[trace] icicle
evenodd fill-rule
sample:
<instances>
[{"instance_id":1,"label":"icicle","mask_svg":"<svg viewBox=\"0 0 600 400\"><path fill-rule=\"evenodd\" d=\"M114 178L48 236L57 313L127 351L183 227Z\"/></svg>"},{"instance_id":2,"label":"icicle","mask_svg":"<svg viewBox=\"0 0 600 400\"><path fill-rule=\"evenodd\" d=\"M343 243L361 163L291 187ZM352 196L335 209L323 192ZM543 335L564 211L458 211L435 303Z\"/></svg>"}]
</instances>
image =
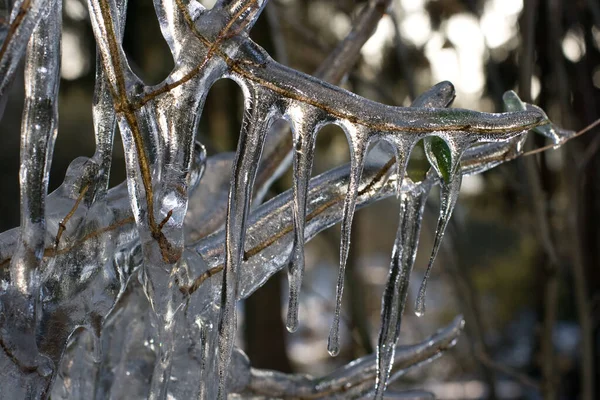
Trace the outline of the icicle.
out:
<instances>
[{"instance_id":1,"label":"icicle","mask_svg":"<svg viewBox=\"0 0 600 400\"><path fill-rule=\"evenodd\" d=\"M395 347L400 334L401 320L407 297L410 276L415 262L419 239L422 218L426 201L432 184L426 183L405 192L401 197L400 212L400 219L395 241L388 280L382 299L381 326L379 336L377 352L378 365L375 398L382 398L390 375L394 357Z\"/></svg>"},{"instance_id":2,"label":"icicle","mask_svg":"<svg viewBox=\"0 0 600 400\"><path fill-rule=\"evenodd\" d=\"M349 252L351 229L354 211L358 194L358 188L362 171L364 164L364 158L368 145L368 133L350 126L346 131L351 145L351 168L348 187L345 200L343 212L341 231L340 262L336 291L336 304L334 313L334 317L328 339L328 351L330 355L334 356L339 353L339 323L341 310L344 282L345 268Z\"/></svg>"},{"instance_id":3,"label":"icicle","mask_svg":"<svg viewBox=\"0 0 600 400\"><path fill-rule=\"evenodd\" d=\"M378 341L377 354L377 375L375 391L375 399L382 399L386 389L393 364L395 349L400 333L402 316L407 298L409 281L416 257L423 213L426 201L431 188L431 180L426 180L417 185L408 180L410 187L403 186L406 164L411 150L414 144L410 141L402 142L402 137L394 137L396 153L397 183L397 197L401 199L400 204L399 223L396 235L388 279L382 299L381 323ZM448 82L440 82L413 101L412 107L447 107L452 101L454 97L454 86Z\"/></svg>"},{"instance_id":4,"label":"icicle","mask_svg":"<svg viewBox=\"0 0 600 400\"><path fill-rule=\"evenodd\" d=\"M98 167L95 178L97 183L96 190L96 195L103 196L108 188L108 184L112 159L112 154L115 128L117 120L110 88L106 73L103 68L100 54L96 51L96 71L92 111L96 148L93 160ZM116 22L117 34L120 41L123 38L127 5L127 0L120 0L115 2L118 15ZM95 196L85 196L91 199Z\"/></svg>"},{"instance_id":5,"label":"icicle","mask_svg":"<svg viewBox=\"0 0 600 400\"><path fill-rule=\"evenodd\" d=\"M60 78L60 48L62 17L62 2L52 1L42 19L33 32L27 48L24 72L25 88L25 98L21 128L20 206L21 222L18 241L9 264L10 285L7 290L0 290L0 339L6 357L0 357L0 366L12 373L10 365L18 365L22 372L27 368L28 373L10 385L3 380L0 398L42 398L45 390L40 383L50 385L55 367L50 359L39 352L37 336L42 308L40 301L41 268L46 236L46 202L51 161L58 125L58 93ZM16 55L11 42L26 39L13 37L0 52L9 51L0 55L0 81L4 81L5 63ZM3 363L10 356L10 364ZM40 6L38 1L33 7Z\"/></svg>"},{"instance_id":6,"label":"icicle","mask_svg":"<svg viewBox=\"0 0 600 400\"><path fill-rule=\"evenodd\" d=\"M294 200L293 207L294 241L288 269L289 299L286 326L289 332L297 331L298 323L298 311L299 297L305 265L304 260L304 238L307 192L313 163L316 128L316 118L310 118L297 107L288 111L292 121L293 139L293 159L294 175L293 180Z\"/></svg>"},{"instance_id":7,"label":"icicle","mask_svg":"<svg viewBox=\"0 0 600 400\"><path fill-rule=\"evenodd\" d=\"M448 140L450 155L450 162L449 171L447 171L447 181L443 178L444 172L442 167L439 162L432 153L431 145L431 141L425 141L425 145L426 153L430 162L440 177L441 181L440 188L440 213L436 230L431 256L421 285L418 294L415 307L415 314L420 317L424 315L425 311L425 296L426 288L433 264L439 250L444 233L457 201L462 179L462 175L460 171L460 159L462 154L471 142L467 139L460 140Z\"/></svg>"},{"instance_id":8,"label":"icicle","mask_svg":"<svg viewBox=\"0 0 600 400\"><path fill-rule=\"evenodd\" d=\"M270 108L265 100L269 97L268 93L249 86L246 100L244 118L239 138L237 153L233 168L229 195L226 228L226 259L223 280L221 299L221 310L218 327L219 333L219 353L218 360L219 382L219 391L218 398L223 399L227 398L226 388L227 370L235 341L237 323L236 302L238 294L238 270L243 257L246 229L246 223L251 197L251 193L264 142L265 135L273 118Z\"/></svg>"}]
</instances>

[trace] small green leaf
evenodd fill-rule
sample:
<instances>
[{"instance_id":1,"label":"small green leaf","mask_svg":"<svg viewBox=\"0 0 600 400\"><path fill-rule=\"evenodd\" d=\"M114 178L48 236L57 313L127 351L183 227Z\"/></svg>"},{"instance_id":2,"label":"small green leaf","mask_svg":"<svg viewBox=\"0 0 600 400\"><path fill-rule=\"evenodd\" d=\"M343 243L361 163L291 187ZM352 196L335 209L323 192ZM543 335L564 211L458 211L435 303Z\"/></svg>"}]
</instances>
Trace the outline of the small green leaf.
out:
<instances>
[{"instance_id":1,"label":"small green leaf","mask_svg":"<svg viewBox=\"0 0 600 400\"><path fill-rule=\"evenodd\" d=\"M442 139L438 137L429 138L431 152L435 158L435 165L433 165L436 170L441 176L446 183L448 183L450 179L451 164L452 158L451 152L446 142Z\"/></svg>"}]
</instances>

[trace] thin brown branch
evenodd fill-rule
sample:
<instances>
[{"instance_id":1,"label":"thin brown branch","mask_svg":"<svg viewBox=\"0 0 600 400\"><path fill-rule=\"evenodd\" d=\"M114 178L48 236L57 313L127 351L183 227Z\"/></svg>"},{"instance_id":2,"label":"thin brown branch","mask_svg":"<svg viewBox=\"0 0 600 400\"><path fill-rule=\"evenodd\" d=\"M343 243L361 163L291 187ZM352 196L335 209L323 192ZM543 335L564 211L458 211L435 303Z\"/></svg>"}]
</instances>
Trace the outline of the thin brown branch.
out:
<instances>
[{"instance_id":1,"label":"thin brown branch","mask_svg":"<svg viewBox=\"0 0 600 400\"><path fill-rule=\"evenodd\" d=\"M86 184L82 189L73 207L61 222L59 222L59 226L55 240L55 249L58 249L61 237L66 229L66 225L76 211L84 197L89 187L89 184Z\"/></svg>"},{"instance_id":2,"label":"thin brown branch","mask_svg":"<svg viewBox=\"0 0 600 400\"><path fill-rule=\"evenodd\" d=\"M157 241L162 255L163 261L167 263L173 263L177 261L181 255L180 252L173 248L162 231L162 228L156 222L154 212L154 198L152 186L151 168L135 111L133 106L128 98L122 64L119 55L119 47L110 9L107 0L99 0L99 5L100 9L107 33L107 37L110 56L110 60L103 59L103 64L106 70L109 61L110 62L116 78L117 90L115 93L111 86L111 92L115 106L115 111L122 114L130 128L134 142L146 198L148 222L152 237Z\"/></svg>"},{"instance_id":3,"label":"thin brown branch","mask_svg":"<svg viewBox=\"0 0 600 400\"><path fill-rule=\"evenodd\" d=\"M563 144L588 132L600 125L600 118L595 121L576 133L576 134L570 137L561 144ZM534 155L548 150L552 150L556 148L556 144L551 144L546 146L545 146L528 151L522 154L523 157L528 156Z\"/></svg>"}]
</instances>

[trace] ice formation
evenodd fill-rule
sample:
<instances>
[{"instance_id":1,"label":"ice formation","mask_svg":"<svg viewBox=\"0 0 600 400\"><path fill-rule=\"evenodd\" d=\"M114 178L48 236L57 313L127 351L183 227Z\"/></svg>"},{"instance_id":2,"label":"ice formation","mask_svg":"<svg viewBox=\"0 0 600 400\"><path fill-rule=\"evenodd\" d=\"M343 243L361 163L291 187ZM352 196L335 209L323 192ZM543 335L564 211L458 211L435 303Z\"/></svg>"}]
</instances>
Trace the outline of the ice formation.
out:
<instances>
[{"instance_id":1,"label":"ice formation","mask_svg":"<svg viewBox=\"0 0 600 400\"><path fill-rule=\"evenodd\" d=\"M396 347L426 198L433 185L441 185L441 210L431 259L417 302L417 311L424 312L426 283L448 220L455 206L462 174L477 173L520 155L525 134L533 128L559 144L572 133L553 128L542 111L507 94L508 113L494 114L447 108L455 95L451 83L438 84L407 108L384 106L274 62L247 34L265 6L266 0L221 0L209 11L194 0L153 0L161 28L175 61L175 68L162 84L147 87L129 68L122 46L126 9L126 0L89 0L88 7L98 49L96 84L93 111L97 149L93 158L74 160L61 187L47 197L47 186L53 142L56 135L61 14L60 0L19 0L13 4L9 30L0 30L0 105L20 59L25 56L26 95L22 129L21 226L0 236L0 398L153 398L225 398L229 393L248 398L257 395L327 398L367 395L382 399L387 383L409 368L434 358L453 344L462 326L462 319L416 347ZM382 321L376 357L363 358L322 379L255 370L234 343L236 334L236 301L248 296L277 271L289 265L290 296L287 325L292 332L298 326L298 303L304 267L304 243L323 229L341 221L342 235L335 313L327 348L333 355L339 351L339 319L354 210L395 193L401 202L399 224L382 305ZM207 92L213 83L224 76L237 82L245 95L245 111L236 154L208 157L194 137ZM293 131L293 189L249 211L260 160L271 156L272 147L264 147L267 132L274 120L288 119ZM345 131L350 146L351 163L310 180L316 132L325 124L337 124ZM125 147L128 183L107 191L114 131L117 124ZM405 174L406 163L415 144L423 138L432 169L422 182L412 182ZM366 153L376 141L386 141L393 149L393 158L375 160ZM270 177L259 174L259 183L267 185ZM219 178L230 172L229 185ZM208 194L195 188L214 187Z\"/></svg>"}]
</instances>

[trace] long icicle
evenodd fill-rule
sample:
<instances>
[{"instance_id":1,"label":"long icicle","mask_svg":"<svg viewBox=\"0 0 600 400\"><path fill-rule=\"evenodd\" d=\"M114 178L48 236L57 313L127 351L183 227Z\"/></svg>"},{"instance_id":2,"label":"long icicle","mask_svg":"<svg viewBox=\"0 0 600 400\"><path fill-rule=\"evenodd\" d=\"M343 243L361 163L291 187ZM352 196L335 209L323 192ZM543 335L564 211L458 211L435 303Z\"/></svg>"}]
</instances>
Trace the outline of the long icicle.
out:
<instances>
[{"instance_id":1,"label":"long icicle","mask_svg":"<svg viewBox=\"0 0 600 400\"><path fill-rule=\"evenodd\" d=\"M244 118L239 138L237 153L233 168L228 203L226 226L226 257L221 296L221 310L218 327L219 335L219 357L218 361L219 381L218 399L223 399L227 398L226 384L227 370L235 341L236 326L237 322L236 304L239 283L238 278L238 269L243 257L246 229L246 224L252 189L264 142L265 135L272 120L268 108L260 106L259 102L267 99L269 95L256 88L249 86L246 100Z\"/></svg>"},{"instance_id":2,"label":"long icicle","mask_svg":"<svg viewBox=\"0 0 600 400\"><path fill-rule=\"evenodd\" d=\"M304 255L306 203L308 188L313 162L316 133L316 128L312 118L308 118L301 110L299 116L293 115L292 125L293 137L293 166L294 170L293 185L294 196L293 203L293 214L294 240L288 270L289 297L286 326L289 332L295 332L298 326L298 313L299 297L305 265Z\"/></svg>"},{"instance_id":3,"label":"long icicle","mask_svg":"<svg viewBox=\"0 0 600 400\"><path fill-rule=\"evenodd\" d=\"M439 165L434 161L432 165L440 177L441 181L440 188L440 211L432 250L428 265L419 290L415 306L415 314L418 316L423 316L426 310L425 301L426 288L433 264L439 250L444 233L456 204L458 197L462 180L462 175L460 172L460 159L465 149L469 147L470 141L465 140L459 141L448 141L451 155L451 161L450 170L448 176L448 182L445 182ZM430 154L428 150L429 143L425 142L426 153ZM428 158L433 161L431 157Z\"/></svg>"},{"instance_id":4,"label":"long icicle","mask_svg":"<svg viewBox=\"0 0 600 400\"><path fill-rule=\"evenodd\" d=\"M352 127L348 135L351 147L351 170L349 180L348 188L344 205L341 231L340 264L338 274L336 290L336 303L333 320L328 339L328 351L330 355L334 356L339 353L339 326L344 282L345 268L349 252L351 229L360 179L364 163L365 154L368 146L367 139L368 135L360 129Z\"/></svg>"},{"instance_id":5,"label":"long icicle","mask_svg":"<svg viewBox=\"0 0 600 400\"><path fill-rule=\"evenodd\" d=\"M397 186L397 195L400 199L400 206L399 223L396 235L388 279L382 299L381 321L377 351L377 376L375 390L375 399L383 398L389 379L392 368L396 346L400 334L402 317L407 299L410 277L416 257L423 215L426 201L432 187L431 180L426 179L418 184L414 184L409 180L411 190L402 190L403 178L406 168L406 160L402 159L402 141L395 146L397 159L396 166L398 171ZM449 82L440 82L415 100L411 107L448 107L454 99L454 86ZM412 148L412 142L407 148Z\"/></svg>"},{"instance_id":6,"label":"long icicle","mask_svg":"<svg viewBox=\"0 0 600 400\"><path fill-rule=\"evenodd\" d=\"M389 379L393 363L396 346L400 333L402 316L406 302L408 293L409 281L416 257L422 220L426 201L432 185L426 183L414 191L409 191L401 195L400 214L400 221L395 241L388 280L382 299L381 326L378 340L377 355L378 364L375 394L375 399L382 399Z\"/></svg>"},{"instance_id":7,"label":"long icicle","mask_svg":"<svg viewBox=\"0 0 600 400\"><path fill-rule=\"evenodd\" d=\"M46 202L51 161L58 128L58 94L60 78L60 52L62 17L62 2L53 1L48 12L34 30L27 47L24 78L25 82L25 99L21 129L21 163L20 172L21 221L20 238L10 263L11 291L5 292L10 295L0 297L4 316L17 315L12 324L0 324L0 338L4 348L13 349L11 356L19 367L51 373L54 367L51 361L39 353L36 335L38 331L39 314L40 269L46 240ZM23 397L42 397L42 393L34 393L35 383ZM30 374L27 379L36 379L36 374ZM13 394L19 398L17 389Z\"/></svg>"}]
</instances>

